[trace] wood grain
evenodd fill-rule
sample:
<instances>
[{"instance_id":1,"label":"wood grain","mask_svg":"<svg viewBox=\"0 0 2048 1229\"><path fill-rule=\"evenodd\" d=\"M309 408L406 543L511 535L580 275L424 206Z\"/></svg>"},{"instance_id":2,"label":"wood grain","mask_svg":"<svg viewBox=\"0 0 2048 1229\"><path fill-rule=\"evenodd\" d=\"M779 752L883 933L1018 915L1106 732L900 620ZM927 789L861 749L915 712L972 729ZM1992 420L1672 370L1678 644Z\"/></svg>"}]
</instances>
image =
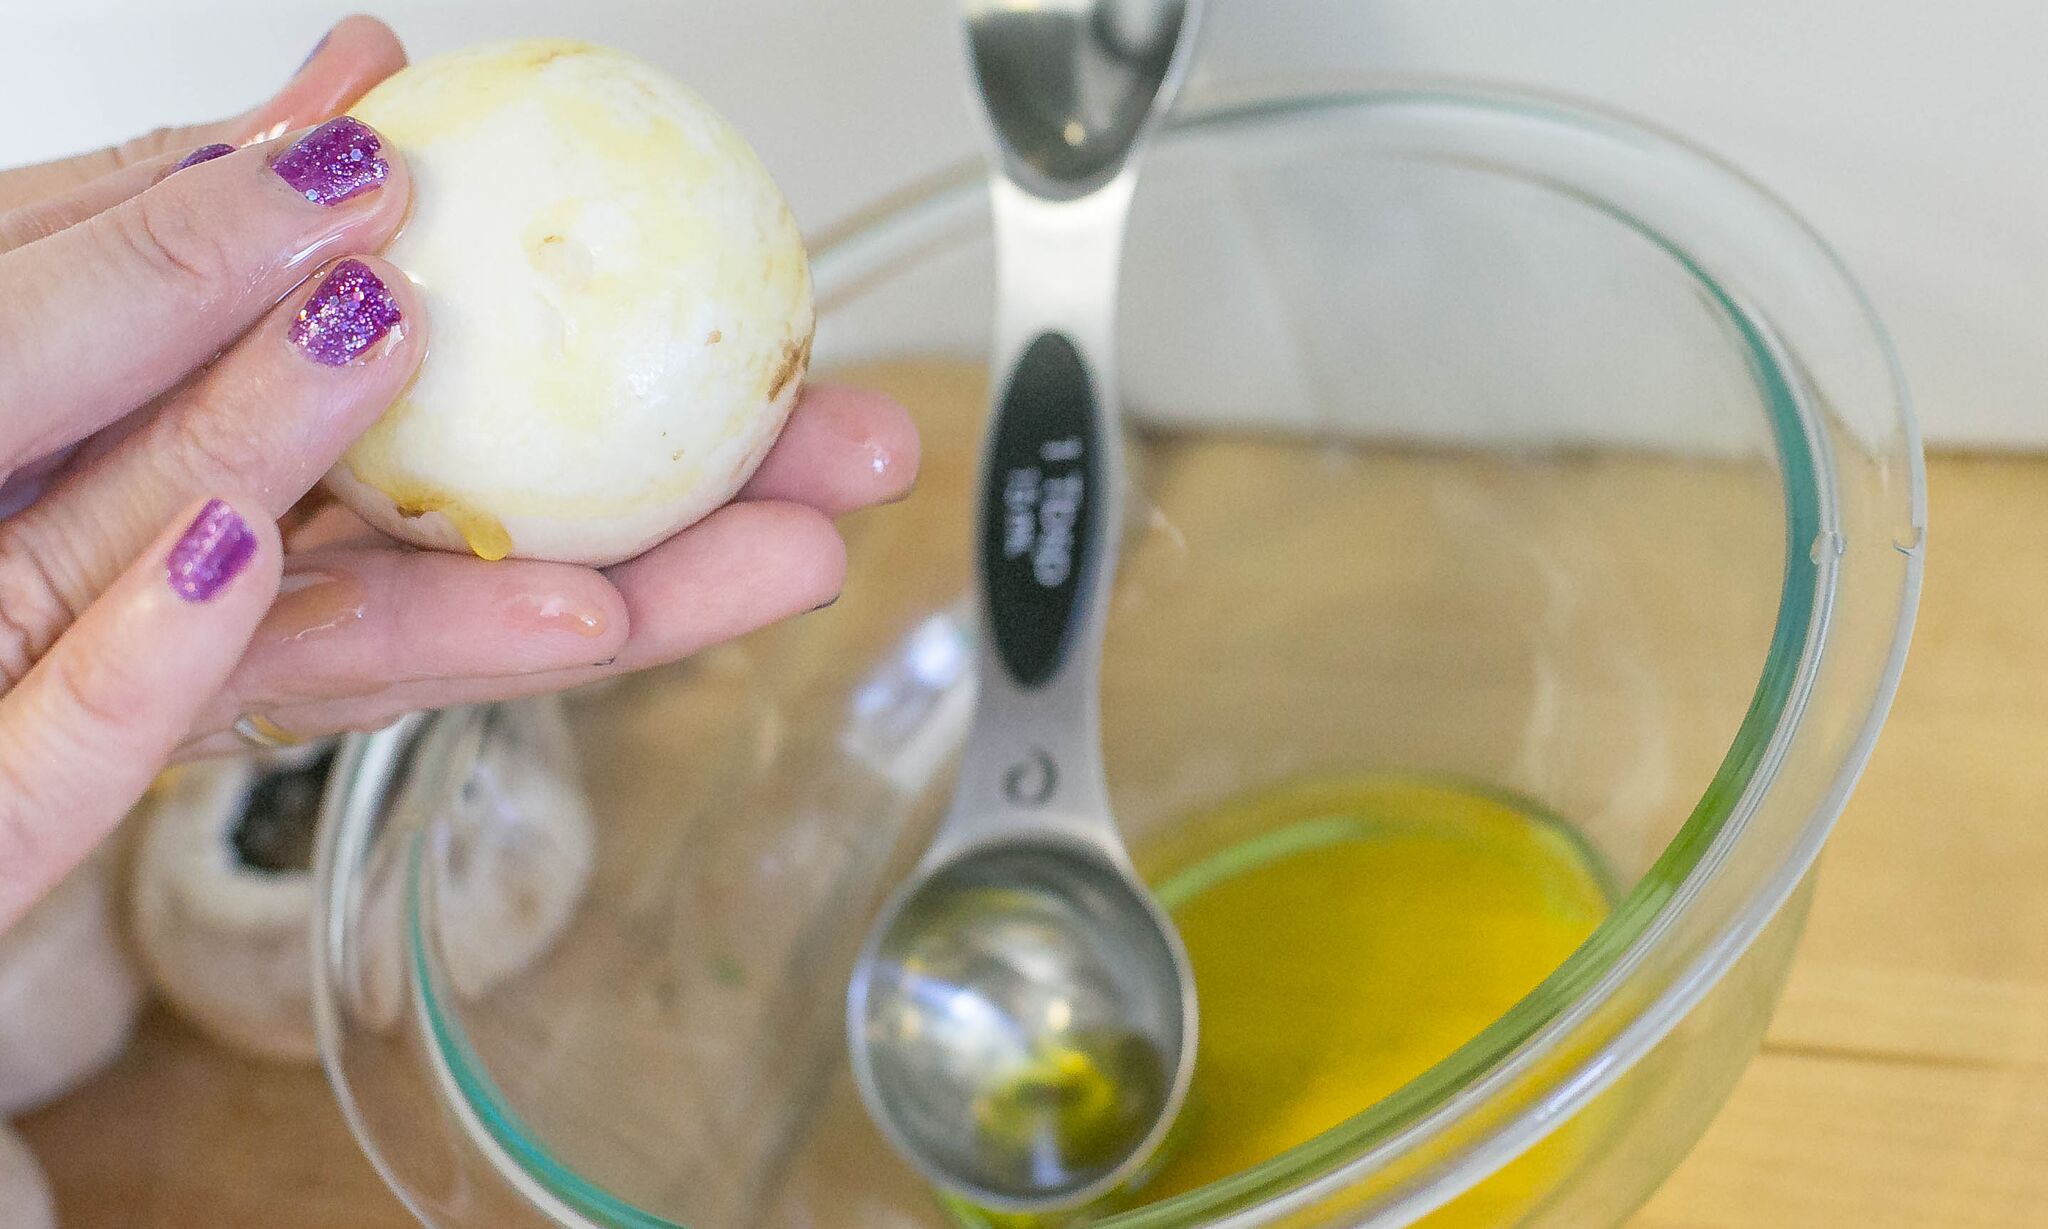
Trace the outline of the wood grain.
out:
<instances>
[{"instance_id":1,"label":"wood grain","mask_svg":"<svg viewBox=\"0 0 2048 1229\"><path fill-rule=\"evenodd\" d=\"M2048 588L2048 461L1951 457L1936 459L1930 476L1935 521L1923 607L1904 683L1872 763L1828 847L1808 931L1764 1050L1705 1139L1635 1222L1636 1229L1857 1226L1861 1229L2011 1229L2048 1223L2048 817L2048 640L2042 636Z\"/></svg>"},{"instance_id":2,"label":"wood grain","mask_svg":"<svg viewBox=\"0 0 2048 1229\"><path fill-rule=\"evenodd\" d=\"M2048 597L2048 461L1942 458L1932 468L1937 527L1916 649L1891 722L1828 855L1806 939L1766 1046L1703 1143L1641 1214L1633 1229L2006 1228L2041 1224L2048 1197L2048 761L2048 645L2039 634ZM317 1071L255 1065L212 1046L163 1013L151 1012L131 1053L88 1088L20 1124L51 1172L69 1229L272 1229L276 1226L404 1229L412 1223L357 1153ZM972 384L940 382L916 395L954 400L973 396ZM919 536L900 518L883 532L902 542Z\"/></svg>"}]
</instances>

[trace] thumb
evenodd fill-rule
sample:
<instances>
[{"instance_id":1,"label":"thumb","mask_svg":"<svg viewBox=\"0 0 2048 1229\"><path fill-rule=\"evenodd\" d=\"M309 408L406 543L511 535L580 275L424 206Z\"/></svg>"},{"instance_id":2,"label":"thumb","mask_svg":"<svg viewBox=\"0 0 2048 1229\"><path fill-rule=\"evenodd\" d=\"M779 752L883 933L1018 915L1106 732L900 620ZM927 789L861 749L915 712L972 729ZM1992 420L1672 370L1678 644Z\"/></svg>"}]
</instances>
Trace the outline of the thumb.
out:
<instances>
[{"instance_id":1,"label":"thumb","mask_svg":"<svg viewBox=\"0 0 2048 1229\"><path fill-rule=\"evenodd\" d=\"M277 529L254 499L191 507L83 613L13 689L0 697L0 931L86 856L136 803L235 666L276 593L282 559Z\"/></svg>"}]
</instances>

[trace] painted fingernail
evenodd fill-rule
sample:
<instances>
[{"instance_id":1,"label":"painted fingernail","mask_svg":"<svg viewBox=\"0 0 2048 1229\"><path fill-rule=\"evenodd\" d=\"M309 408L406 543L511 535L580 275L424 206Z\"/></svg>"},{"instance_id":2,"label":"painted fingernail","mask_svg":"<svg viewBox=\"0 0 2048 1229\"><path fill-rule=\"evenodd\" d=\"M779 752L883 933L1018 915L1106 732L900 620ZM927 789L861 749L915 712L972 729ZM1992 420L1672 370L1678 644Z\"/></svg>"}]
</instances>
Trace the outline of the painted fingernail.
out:
<instances>
[{"instance_id":1,"label":"painted fingernail","mask_svg":"<svg viewBox=\"0 0 2048 1229\"><path fill-rule=\"evenodd\" d=\"M170 551L166 565L168 583L175 594L189 603L210 601L240 574L256 553L259 541L247 522L226 503L217 499L208 502Z\"/></svg>"},{"instance_id":2,"label":"painted fingernail","mask_svg":"<svg viewBox=\"0 0 2048 1229\"><path fill-rule=\"evenodd\" d=\"M288 339L314 360L328 366L343 366L387 334L403 317L395 298L368 266L352 258L339 263L302 306L288 329Z\"/></svg>"},{"instance_id":3,"label":"painted fingernail","mask_svg":"<svg viewBox=\"0 0 2048 1229\"><path fill-rule=\"evenodd\" d=\"M316 59L327 44L331 36L331 31L319 39L298 68L294 72L294 77L302 72Z\"/></svg>"},{"instance_id":4,"label":"painted fingernail","mask_svg":"<svg viewBox=\"0 0 2048 1229\"><path fill-rule=\"evenodd\" d=\"M506 622L522 631L535 632L570 632L585 638L595 638L604 634L608 624L603 610L560 595L518 593L504 602L500 610Z\"/></svg>"},{"instance_id":5,"label":"painted fingernail","mask_svg":"<svg viewBox=\"0 0 2048 1229\"><path fill-rule=\"evenodd\" d=\"M234 152L236 147L228 144L218 143L200 147L189 154L174 166L171 174Z\"/></svg>"},{"instance_id":6,"label":"painted fingernail","mask_svg":"<svg viewBox=\"0 0 2048 1229\"><path fill-rule=\"evenodd\" d=\"M371 128L350 116L337 117L312 130L272 163L272 169L307 200L330 207L377 187L388 177L389 163L379 155L381 140Z\"/></svg>"}]
</instances>

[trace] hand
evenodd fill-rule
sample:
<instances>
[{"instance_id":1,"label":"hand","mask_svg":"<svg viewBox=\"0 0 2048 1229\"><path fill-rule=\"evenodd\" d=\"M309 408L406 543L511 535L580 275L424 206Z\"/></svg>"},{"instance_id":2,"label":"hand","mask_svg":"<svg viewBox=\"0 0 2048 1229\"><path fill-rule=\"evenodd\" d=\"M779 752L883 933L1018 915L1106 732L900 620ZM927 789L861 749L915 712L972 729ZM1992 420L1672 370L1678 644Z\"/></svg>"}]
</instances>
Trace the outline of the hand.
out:
<instances>
[{"instance_id":1,"label":"hand","mask_svg":"<svg viewBox=\"0 0 2048 1229\"><path fill-rule=\"evenodd\" d=\"M766 461L736 501L637 559L608 569L413 552L307 492L404 386L424 352L428 321L415 287L372 255L402 223L412 186L401 158L382 147L383 175L314 183L316 202L274 167L298 141L403 63L403 52L384 26L362 17L343 22L277 97L234 121L159 134L97 155L0 174L0 929L96 846L173 756L234 749L228 726L252 712L301 737L378 726L407 711L551 690L668 661L832 599L845 568L834 515L904 495L916 472L917 439L902 409L879 395L810 388ZM296 318L374 282L390 304L346 349L306 344Z\"/></svg>"}]
</instances>

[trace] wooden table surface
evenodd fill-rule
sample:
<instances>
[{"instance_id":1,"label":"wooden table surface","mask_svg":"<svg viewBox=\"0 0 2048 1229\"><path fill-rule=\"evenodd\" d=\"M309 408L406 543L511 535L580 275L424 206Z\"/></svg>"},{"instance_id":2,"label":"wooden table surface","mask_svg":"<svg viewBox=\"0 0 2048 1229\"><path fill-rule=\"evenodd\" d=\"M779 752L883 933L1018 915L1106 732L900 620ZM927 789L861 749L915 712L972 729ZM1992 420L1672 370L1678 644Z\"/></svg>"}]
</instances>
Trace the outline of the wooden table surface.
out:
<instances>
[{"instance_id":1,"label":"wooden table surface","mask_svg":"<svg viewBox=\"0 0 2048 1229\"><path fill-rule=\"evenodd\" d=\"M1702 1144L1632 1225L1637 1229L2003 1229L2048 1224L2048 635L2048 461L1946 458L1932 467L1935 530L1927 589L1912 660L1890 724L1827 856L1807 935L1767 1044ZM19 1124L52 1173L69 1229L341 1229L403 1229L411 1224L356 1151L317 1071L260 1066L232 1057L154 1010L130 1054L87 1089Z\"/></svg>"},{"instance_id":2,"label":"wooden table surface","mask_svg":"<svg viewBox=\"0 0 2048 1229\"><path fill-rule=\"evenodd\" d=\"M1825 1229L2017 1229L2048 1224L2048 605L2048 460L1937 458L1930 470L1931 535L1924 599L1904 681L1874 757L1826 852L1809 926L1762 1052L1697 1150L1634 1222L1635 1229Z\"/></svg>"}]
</instances>

